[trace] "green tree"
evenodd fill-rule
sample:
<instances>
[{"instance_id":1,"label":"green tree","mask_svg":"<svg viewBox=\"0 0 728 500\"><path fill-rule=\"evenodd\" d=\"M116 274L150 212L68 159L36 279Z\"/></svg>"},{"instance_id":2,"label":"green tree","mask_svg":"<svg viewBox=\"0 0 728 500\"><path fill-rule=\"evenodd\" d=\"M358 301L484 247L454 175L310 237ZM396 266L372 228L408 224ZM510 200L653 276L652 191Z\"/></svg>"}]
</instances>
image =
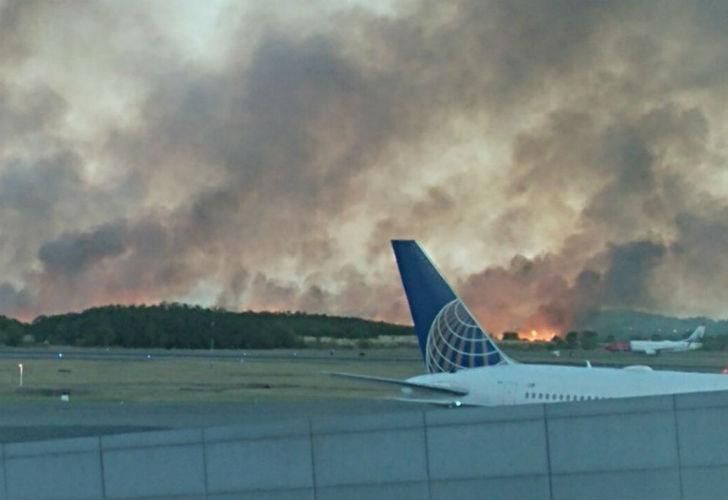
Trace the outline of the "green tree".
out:
<instances>
[{"instance_id":1,"label":"green tree","mask_svg":"<svg viewBox=\"0 0 728 500\"><path fill-rule=\"evenodd\" d=\"M512 331L507 331L502 333L502 340L507 341L516 341L520 340L518 332Z\"/></svg>"},{"instance_id":2,"label":"green tree","mask_svg":"<svg viewBox=\"0 0 728 500\"><path fill-rule=\"evenodd\" d=\"M559 350L564 348L566 344L563 338L557 335L554 335L549 342L545 344L547 350Z\"/></svg>"},{"instance_id":3,"label":"green tree","mask_svg":"<svg viewBox=\"0 0 728 500\"><path fill-rule=\"evenodd\" d=\"M576 331L569 331L566 336L565 341L567 349L575 349L579 344L579 333Z\"/></svg>"},{"instance_id":4,"label":"green tree","mask_svg":"<svg viewBox=\"0 0 728 500\"><path fill-rule=\"evenodd\" d=\"M19 346L22 340L23 334L21 329L12 328L5 331L5 336L4 343L8 346L14 347Z\"/></svg>"},{"instance_id":5,"label":"green tree","mask_svg":"<svg viewBox=\"0 0 728 500\"><path fill-rule=\"evenodd\" d=\"M586 330L581 333L580 344L581 342L581 348L586 350L590 350L595 349L598 345L598 336L597 332Z\"/></svg>"}]
</instances>

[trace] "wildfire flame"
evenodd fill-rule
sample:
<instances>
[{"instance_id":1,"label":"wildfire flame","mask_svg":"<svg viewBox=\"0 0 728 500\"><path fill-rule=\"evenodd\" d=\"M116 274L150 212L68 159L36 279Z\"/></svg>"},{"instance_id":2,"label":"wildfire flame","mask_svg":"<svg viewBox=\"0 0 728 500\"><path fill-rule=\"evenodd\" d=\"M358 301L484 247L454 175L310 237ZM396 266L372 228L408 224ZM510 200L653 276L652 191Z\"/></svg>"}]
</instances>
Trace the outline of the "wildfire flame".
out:
<instances>
[{"instance_id":1,"label":"wildfire flame","mask_svg":"<svg viewBox=\"0 0 728 500\"><path fill-rule=\"evenodd\" d=\"M526 339L530 342L535 342L540 341L545 342L549 341L553 338L554 334L552 331L532 329L529 333L521 337Z\"/></svg>"}]
</instances>

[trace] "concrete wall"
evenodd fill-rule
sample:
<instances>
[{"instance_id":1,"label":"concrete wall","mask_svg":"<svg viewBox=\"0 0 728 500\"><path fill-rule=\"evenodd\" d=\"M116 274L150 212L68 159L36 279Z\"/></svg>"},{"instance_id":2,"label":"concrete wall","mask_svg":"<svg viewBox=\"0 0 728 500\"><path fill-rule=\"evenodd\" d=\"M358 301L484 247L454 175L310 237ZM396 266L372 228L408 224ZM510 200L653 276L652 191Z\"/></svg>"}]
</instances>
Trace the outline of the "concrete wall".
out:
<instances>
[{"instance_id":1,"label":"concrete wall","mask_svg":"<svg viewBox=\"0 0 728 500\"><path fill-rule=\"evenodd\" d=\"M616 499L722 499L728 490L728 392L665 397L482 409L433 410L399 413L323 418L246 426L157 432L3 445L0 449L0 500L121 499L265 499L417 499L443 500L457 497L525 500Z\"/></svg>"}]
</instances>

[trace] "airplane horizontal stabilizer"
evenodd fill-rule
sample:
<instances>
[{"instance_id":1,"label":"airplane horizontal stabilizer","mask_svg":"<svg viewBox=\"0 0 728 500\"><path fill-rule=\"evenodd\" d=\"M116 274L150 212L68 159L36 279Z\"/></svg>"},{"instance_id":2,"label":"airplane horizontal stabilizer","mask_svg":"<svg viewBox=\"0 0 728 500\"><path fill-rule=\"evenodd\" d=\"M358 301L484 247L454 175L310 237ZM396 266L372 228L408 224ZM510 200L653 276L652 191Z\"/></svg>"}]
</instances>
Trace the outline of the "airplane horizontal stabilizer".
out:
<instances>
[{"instance_id":1,"label":"airplane horizontal stabilizer","mask_svg":"<svg viewBox=\"0 0 728 500\"><path fill-rule=\"evenodd\" d=\"M414 398L402 397L400 398L387 398L388 400L401 402L423 404L447 407L448 408L471 407L479 406L479 405L464 403L460 400L446 399L436 399Z\"/></svg>"},{"instance_id":2,"label":"airplane horizontal stabilizer","mask_svg":"<svg viewBox=\"0 0 728 500\"><path fill-rule=\"evenodd\" d=\"M335 377L351 379L364 382L398 386L405 389L412 389L429 393L440 394L445 394L459 396L464 396L468 394L467 390L458 387L422 383L390 378L363 375L337 372L327 372L328 375Z\"/></svg>"}]
</instances>

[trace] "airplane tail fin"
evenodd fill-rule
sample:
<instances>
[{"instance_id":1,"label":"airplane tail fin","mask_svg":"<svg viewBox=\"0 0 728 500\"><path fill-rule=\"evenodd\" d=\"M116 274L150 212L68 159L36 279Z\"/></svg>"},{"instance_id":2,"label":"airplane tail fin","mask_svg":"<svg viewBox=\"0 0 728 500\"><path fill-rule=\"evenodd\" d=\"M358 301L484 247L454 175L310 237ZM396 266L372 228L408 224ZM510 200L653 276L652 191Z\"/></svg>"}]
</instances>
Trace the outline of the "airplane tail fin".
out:
<instances>
[{"instance_id":1,"label":"airplane tail fin","mask_svg":"<svg viewBox=\"0 0 728 500\"><path fill-rule=\"evenodd\" d=\"M392 245L417 335L419 346L429 373L452 372L466 368L489 366L514 363L495 344L462 301L453 291L426 255L417 242L410 240L393 240Z\"/></svg>"},{"instance_id":2,"label":"airplane tail fin","mask_svg":"<svg viewBox=\"0 0 728 500\"><path fill-rule=\"evenodd\" d=\"M699 342L703 338L705 331L705 325L701 325L696 328L692 334L688 337L687 342Z\"/></svg>"}]
</instances>

